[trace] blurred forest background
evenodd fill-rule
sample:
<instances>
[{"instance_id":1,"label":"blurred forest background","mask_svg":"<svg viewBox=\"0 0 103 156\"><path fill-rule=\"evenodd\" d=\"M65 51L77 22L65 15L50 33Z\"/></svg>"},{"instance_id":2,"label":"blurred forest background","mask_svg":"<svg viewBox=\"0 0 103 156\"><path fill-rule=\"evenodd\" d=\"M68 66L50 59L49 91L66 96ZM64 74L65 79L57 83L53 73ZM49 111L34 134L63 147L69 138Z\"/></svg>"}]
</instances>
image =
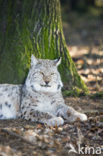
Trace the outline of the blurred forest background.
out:
<instances>
[{"instance_id":1,"label":"blurred forest background","mask_svg":"<svg viewBox=\"0 0 103 156\"><path fill-rule=\"evenodd\" d=\"M62 16L64 33L68 47L71 56L76 64L79 73L82 77L82 78L85 82L89 88L91 93L94 93L99 91L101 94L103 91L103 0L61 0L62 12Z\"/></svg>"}]
</instances>

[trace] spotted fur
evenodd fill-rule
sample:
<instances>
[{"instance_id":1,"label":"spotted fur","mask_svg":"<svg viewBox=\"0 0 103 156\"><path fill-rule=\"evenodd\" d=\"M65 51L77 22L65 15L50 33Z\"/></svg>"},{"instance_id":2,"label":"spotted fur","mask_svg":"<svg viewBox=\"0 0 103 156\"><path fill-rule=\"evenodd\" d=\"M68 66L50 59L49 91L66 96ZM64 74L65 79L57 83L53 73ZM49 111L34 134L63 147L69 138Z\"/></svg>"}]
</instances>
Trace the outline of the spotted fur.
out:
<instances>
[{"instance_id":1,"label":"spotted fur","mask_svg":"<svg viewBox=\"0 0 103 156\"><path fill-rule=\"evenodd\" d=\"M58 125L58 126L63 124L65 119L69 122L73 122L74 121L78 118L82 121L83 121L87 120L87 116L84 114L78 112L71 107L67 106L64 101L61 91L61 89L63 86L60 75L57 68L61 61L61 59L60 58L55 60L50 60L36 59L32 54L31 59L31 67L24 85L14 85L4 84L0 85L0 119L5 119L21 117L21 118L35 122L45 123L51 126Z\"/></svg>"}]
</instances>

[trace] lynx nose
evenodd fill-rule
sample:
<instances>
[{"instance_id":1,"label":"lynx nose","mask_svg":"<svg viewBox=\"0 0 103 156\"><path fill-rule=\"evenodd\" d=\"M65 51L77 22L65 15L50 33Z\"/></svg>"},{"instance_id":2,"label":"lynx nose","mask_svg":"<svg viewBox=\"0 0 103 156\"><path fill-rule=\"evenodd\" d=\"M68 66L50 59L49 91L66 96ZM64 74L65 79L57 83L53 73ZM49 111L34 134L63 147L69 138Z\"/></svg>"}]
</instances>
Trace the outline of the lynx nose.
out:
<instances>
[{"instance_id":1,"label":"lynx nose","mask_svg":"<svg viewBox=\"0 0 103 156\"><path fill-rule=\"evenodd\" d=\"M46 85L50 84L49 83L49 81L45 81Z\"/></svg>"}]
</instances>

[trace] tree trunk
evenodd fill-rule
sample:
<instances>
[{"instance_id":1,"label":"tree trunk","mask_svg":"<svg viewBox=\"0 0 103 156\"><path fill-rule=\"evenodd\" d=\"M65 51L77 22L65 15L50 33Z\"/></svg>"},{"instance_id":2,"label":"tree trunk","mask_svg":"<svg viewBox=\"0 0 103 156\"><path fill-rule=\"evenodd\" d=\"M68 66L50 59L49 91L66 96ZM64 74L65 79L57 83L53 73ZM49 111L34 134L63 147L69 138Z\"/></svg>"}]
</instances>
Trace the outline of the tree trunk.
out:
<instances>
[{"instance_id":1,"label":"tree trunk","mask_svg":"<svg viewBox=\"0 0 103 156\"><path fill-rule=\"evenodd\" d=\"M64 37L62 28L61 15L60 4L59 0L29 0L31 1L25 0L0 0L0 83L23 83L25 78L26 78L30 65L30 57L32 53L37 57L40 58L45 58L52 59L56 58L60 56L62 57L62 63L59 69L61 73L62 77L62 80L68 84L70 90L75 88L80 90L85 93L87 92L87 88L83 81L81 79L77 72L75 65L70 56L66 45Z\"/></svg>"}]
</instances>

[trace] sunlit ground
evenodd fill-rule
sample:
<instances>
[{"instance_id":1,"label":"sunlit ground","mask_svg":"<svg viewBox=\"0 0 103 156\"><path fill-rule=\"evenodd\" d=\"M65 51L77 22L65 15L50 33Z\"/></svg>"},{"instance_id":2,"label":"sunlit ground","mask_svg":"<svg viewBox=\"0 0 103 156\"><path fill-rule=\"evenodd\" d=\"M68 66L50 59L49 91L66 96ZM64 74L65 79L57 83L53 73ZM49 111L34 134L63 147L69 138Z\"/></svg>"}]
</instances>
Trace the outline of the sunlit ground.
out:
<instances>
[{"instance_id":1,"label":"sunlit ground","mask_svg":"<svg viewBox=\"0 0 103 156\"><path fill-rule=\"evenodd\" d=\"M90 51L89 47L87 46L88 47L82 46L70 46L69 50L71 55L74 60L76 64L76 66L78 70L78 71L82 78L88 86L90 91L94 92L97 91L103 91L103 50L100 51L97 47L93 47L91 50L92 50L90 56L89 53L89 49Z\"/></svg>"},{"instance_id":2,"label":"sunlit ground","mask_svg":"<svg viewBox=\"0 0 103 156\"><path fill-rule=\"evenodd\" d=\"M65 13L64 11L63 18L63 23L64 33L70 54L72 57L76 65L77 69L83 80L84 80L88 87L90 91L90 92L95 93L93 92L103 91L103 18L99 15L99 11L97 8L97 10L87 13L83 14L85 15L79 13L79 14L75 12Z\"/></svg>"}]
</instances>

